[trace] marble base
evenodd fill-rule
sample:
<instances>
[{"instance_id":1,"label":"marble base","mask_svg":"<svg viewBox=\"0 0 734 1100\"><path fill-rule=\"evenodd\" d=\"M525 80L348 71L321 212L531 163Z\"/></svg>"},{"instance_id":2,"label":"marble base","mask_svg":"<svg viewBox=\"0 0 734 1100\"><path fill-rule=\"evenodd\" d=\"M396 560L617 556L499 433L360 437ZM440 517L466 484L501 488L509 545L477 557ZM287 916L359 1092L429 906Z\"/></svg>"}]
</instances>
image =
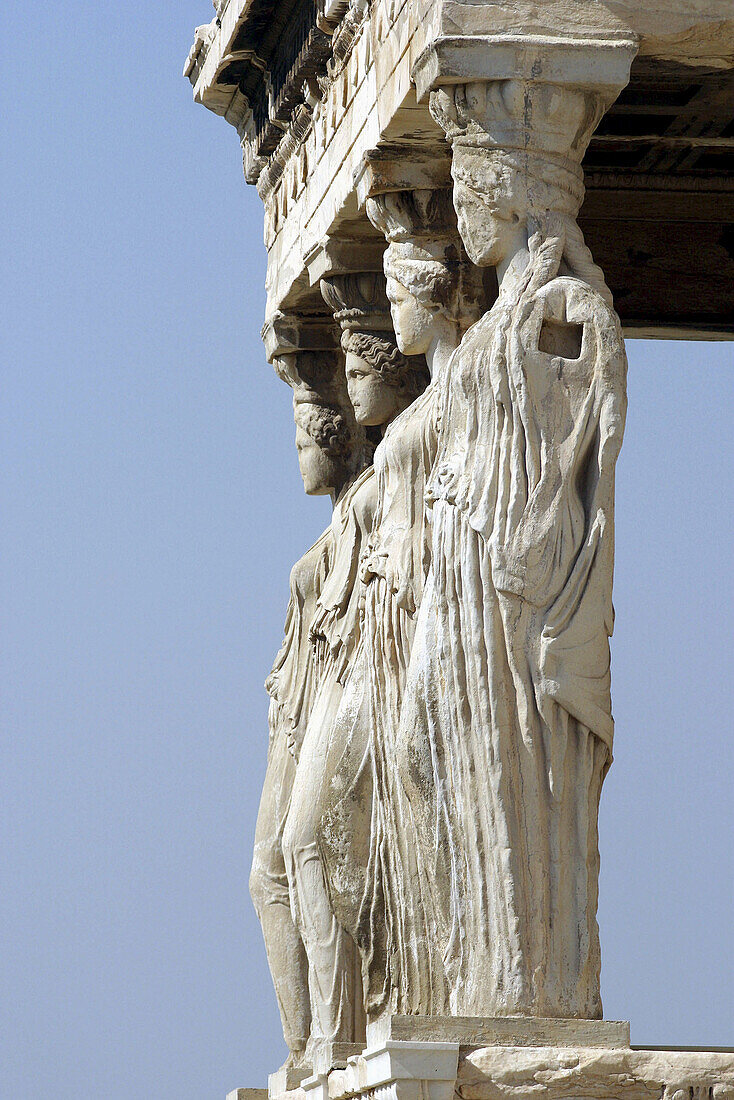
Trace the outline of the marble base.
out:
<instances>
[{"instance_id":1,"label":"marble base","mask_svg":"<svg viewBox=\"0 0 734 1100\"><path fill-rule=\"evenodd\" d=\"M298 1089L304 1079L310 1076L312 1072L310 1068L301 1069L281 1067L278 1071L269 1076L267 1093L271 1096L281 1096Z\"/></svg>"},{"instance_id":2,"label":"marble base","mask_svg":"<svg viewBox=\"0 0 734 1100\"><path fill-rule=\"evenodd\" d=\"M694 1100L734 1100L734 1052L659 1050L640 1048L503 1048L493 1047L469 1052L463 1061L457 1078L457 1092L465 1100L536 1100Z\"/></svg>"},{"instance_id":3,"label":"marble base","mask_svg":"<svg viewBox=\"0 0 734 1100\"><path fill-rule=\"evenodd\" d=\"M485 1046L560 1047L572 1046L595 1047L630 1047L630 1022L615 1021L525 1017L498 1017L494 1018L406 1016L384 1016L367 1027L367 1048L374 1047L388 1040L457 1042L462 1046L481 1047Z\"/></svg>"},{"instance_id":4,"label":"marble base","mask_svg":"<svg viewBox=\"0 0 734 1100\"><path fill-rule=\"evenodd\" d=\"M291 1089L282 1089L278 1074L271 1075L269 1093L261 1089L240 1089L230 1093L226 1100L331 1100L569 1100L734 1100L734 1049L662 1048L630 1046L627 1022L515 1018L484 1019L409 1017L395 1016L368 1026L367 1048L360 1052L339 1043L324 1051L314 1073Z\"/></svg>"},{"instance_id":5,"label":"marble base","mask_svg":"<svg viewBox=\"0 0 734 1100\"><path fill-rule=\"evenodd\" d=\"M349 1060L362 1054L364 1049L364 1045L339 1042L327 1042L315 1053L313 1065L313 1075L327 1074L332 1070L346 1068Z\"/></svg>"}]
</instances>

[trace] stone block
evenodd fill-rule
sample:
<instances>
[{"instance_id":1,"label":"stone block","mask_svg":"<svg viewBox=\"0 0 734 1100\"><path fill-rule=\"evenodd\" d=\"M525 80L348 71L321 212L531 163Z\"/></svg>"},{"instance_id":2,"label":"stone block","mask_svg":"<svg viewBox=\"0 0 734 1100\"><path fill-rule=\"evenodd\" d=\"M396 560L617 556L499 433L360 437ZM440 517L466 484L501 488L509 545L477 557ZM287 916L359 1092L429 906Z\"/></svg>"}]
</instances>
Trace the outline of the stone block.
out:
<instances>
[{"instance_id":1,"label":"stone block","mask_svg":"<svg viewBox=\"0 0 734 1100\"><path fill-rule=\"evenodd\" d=\"M271 1097L278 1097L300 1088L303 1082L311 1072L309 1068L299 1069L282 1067L276 1072L268 1076L268 1089L264 1092ZM246 1100L262 1100L254 1097Z\"/></svg>"},{"instance_id":2,"label":"stone block","mask_svg":"<svg viewBox=\"0 0 734 1100\"><path fill-rule=\"evenodd\" d=\"M599 1047L612 1048L629 1047L630 1031L628 1022L596 1020L501 1017L491 1018L457 1017L389 1016L369 1025L367 1031L368 1046L372 1047L389 1040L407 1041L452 1042L465 1046L554 1047Z\"/></svg>"}]
</instances>

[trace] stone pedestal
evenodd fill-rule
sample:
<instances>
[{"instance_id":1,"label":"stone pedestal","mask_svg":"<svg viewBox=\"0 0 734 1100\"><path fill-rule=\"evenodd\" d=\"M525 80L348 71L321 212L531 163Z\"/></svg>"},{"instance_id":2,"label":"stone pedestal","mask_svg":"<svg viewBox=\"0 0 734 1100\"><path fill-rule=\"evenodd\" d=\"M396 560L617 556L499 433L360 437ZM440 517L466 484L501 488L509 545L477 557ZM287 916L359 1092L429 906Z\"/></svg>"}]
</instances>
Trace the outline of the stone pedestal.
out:
<instances>
[{"instance_id":1,"label":"stone pedestal","mask_svg":"<svg viewBox=\"0 0 734 1100\"><path fill-rule=\"evenodd\" d=\"M630 1029L628 1021L621 1021L503 1017L488 1018L462 1017L396 1016L385 1017L368 1026L367 1037L369 1047L376 1047L385 1041L440 1042L458 1043L462 1048L505 1047L590 1047L613 1048L630 1047Z\"/></svg>"},{"instance_id":2,"label":"stone pedestal","mask_svg":"<svg viewBox=\"0 0 734 1100\"><path fill-rule=\"evenodd\" d=\"M344 1070L333 1070L328 1074L320 1074L306 1080L300 1090L304 1095L297 1100L335 1100L339 1098L363 1097L372 1100L451 1100L455 1089L460 1048L458 1043L434 1041L387 1040L373 1048L368 1048L360 1055L351 1059Z\"/></svg>"},{"instance_id":3,"label":"stone pedestal","mask_svg":"<svg viewBox=\"0 0 734 1100\"><path fill-rule=\"evenodd\" d=\"M393 1016L369 1026L367 1049L348 1058L344 1067L318 1072L291 1090L279 1093L280 1075L270 1076L269 1100L450 1100L455 1096L461 1100L734 1100L734 1050L637 1047L630 1044L628 1022L516 1018L440 1018ZM237 1089L226 1100L265 1100L266 1089Z\"/></svg>"}]
</instances>

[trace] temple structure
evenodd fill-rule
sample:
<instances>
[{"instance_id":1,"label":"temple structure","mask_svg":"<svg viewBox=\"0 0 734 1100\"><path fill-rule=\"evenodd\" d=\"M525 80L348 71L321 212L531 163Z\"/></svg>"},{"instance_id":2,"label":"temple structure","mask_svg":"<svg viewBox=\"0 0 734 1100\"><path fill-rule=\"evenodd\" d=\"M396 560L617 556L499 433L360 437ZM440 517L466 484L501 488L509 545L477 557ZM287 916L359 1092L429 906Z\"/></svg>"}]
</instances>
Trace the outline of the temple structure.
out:
<instances>
[{"instance_id":1,"label":"temple structure","mask_svg":"<svg viewBox=\"0 0 734 1100\"><path fill-rule=\"evenodd\" d=\"M292 391L298 456L306 492L332 496L333 523L293 567L283 643L267 685L271 698L268 760L250 886L261 921L289 1056L269 1079L269 1096L303 1100L451 1100L566 1100L734 1100L734 1052L632 1048L627 1024L603 1020L599 981L597 813L614 741L610 687L615 463L622 443L626 404L625 336L725 339L734 336L734 11L729 0L215 0L215 19L198 29L185 69L197 100L237 129L247 182L256 186L264 204L267 304L262 334L267 358ZM240 1089L231 1098L264 1100L265 1090Z\"/></svg>"}]
</instances>

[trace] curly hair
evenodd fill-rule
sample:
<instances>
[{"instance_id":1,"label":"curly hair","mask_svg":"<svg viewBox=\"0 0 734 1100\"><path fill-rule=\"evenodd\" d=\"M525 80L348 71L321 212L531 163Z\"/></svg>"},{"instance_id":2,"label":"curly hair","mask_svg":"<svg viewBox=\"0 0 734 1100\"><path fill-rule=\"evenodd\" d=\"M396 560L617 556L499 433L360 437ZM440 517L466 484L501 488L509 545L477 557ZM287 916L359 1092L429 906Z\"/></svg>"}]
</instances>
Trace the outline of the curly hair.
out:
<instances>
[{"instance_id":1,"label":"curly hair","mask_svg":"<svg viewBox=\"0 0 734 1100\"><path fill-rule=\"evenodd\" d=\"M389 243L384 256L384 270L387 277L395 279L413 297L430 311L443 313L462 328L467 328L484 313L485 296L482 275L468 259L459 233L451 188L444 189L403 191L374 196L367 200L367 213L373 225L382 231Z\"/></svg>"},{"instance_id":2,"label":"curly hair","mask_svg":"<svg viewBox=\"0 0 734 1100\"><path fill-rule=\"evenodd\" d=\"M345 331L342 335L342 347L345 353L352 353L366 363L387 385L402 389L413 399L423 392L430 380L428 369L423 356L405 356L399 349L394 339L389 338L383 333Z\"/></svg>"},{"instance_id":3,"label":"curly hair","mask_svg":"<svg viewBox=\"0 0 734 1100\"><path fill-rule=\"evenodd\" d=\"M342 412L335 406L313 402L299 402L294 409L295 423L306 432L314 442L332 458L346 460L353 454L357 443L355 425L349 422Z\"/></svg>"}]
</instances>

